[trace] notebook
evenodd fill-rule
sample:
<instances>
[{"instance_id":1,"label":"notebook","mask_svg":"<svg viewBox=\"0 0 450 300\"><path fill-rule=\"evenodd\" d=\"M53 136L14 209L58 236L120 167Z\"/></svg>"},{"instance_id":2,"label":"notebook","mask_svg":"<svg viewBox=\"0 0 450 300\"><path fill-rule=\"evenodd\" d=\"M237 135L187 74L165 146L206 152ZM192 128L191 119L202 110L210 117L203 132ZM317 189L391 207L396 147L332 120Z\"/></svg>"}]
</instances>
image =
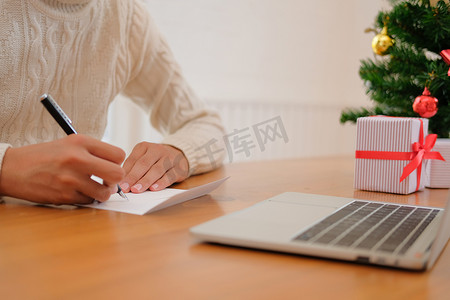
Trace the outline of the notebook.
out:
<instances>
[{"instance_id":1,"label":"notebook","mask_svg":"<svg viewBox=\"0 0 450 300\"><path fill-rule=\"evenodd\" d=\"M200 241L283 252L392 267L415 270L425 270L431 268L447 243L450 236L450 220L449 211L450 193L445 209L439 208L407 205L301 193L287 192L263 201L245 209L217 218L191 228L189 232Z\"/></svg>"}]
</instances>

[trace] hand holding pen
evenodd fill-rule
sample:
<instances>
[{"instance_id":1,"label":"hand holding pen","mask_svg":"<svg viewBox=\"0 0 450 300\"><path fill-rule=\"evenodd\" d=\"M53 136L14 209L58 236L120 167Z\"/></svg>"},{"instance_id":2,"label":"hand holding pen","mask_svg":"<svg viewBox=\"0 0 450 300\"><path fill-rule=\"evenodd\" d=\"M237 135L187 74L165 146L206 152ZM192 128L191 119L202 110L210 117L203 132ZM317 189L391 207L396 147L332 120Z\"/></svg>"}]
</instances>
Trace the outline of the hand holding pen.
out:
<instances>
[{"instance_id":1,"label":"hand holding pen","mask_svg":"<svg viewBox=\"0 0 450 300\"><path fill-rule=\"evenodd\" d=\"M41 96L40 101L65 132L68 135L77 134L77 133L73 126L71 121L64 112L59 106L52 98L50 95L45 94ZM126 196L122 191L119 185L116 184L117 189L117 193L122 197L128 200ZM92 174L104 179L106 178L100 175L102 174L95 174L96 170L92 170ZM93 152L94 155L98 155L101 153L97 153ZM107 160L109 159L104 157L99 157ZM107 146L114 147L109 145ZM123 161L123 157L121 160Z\"/></svg>"}]
</instances>

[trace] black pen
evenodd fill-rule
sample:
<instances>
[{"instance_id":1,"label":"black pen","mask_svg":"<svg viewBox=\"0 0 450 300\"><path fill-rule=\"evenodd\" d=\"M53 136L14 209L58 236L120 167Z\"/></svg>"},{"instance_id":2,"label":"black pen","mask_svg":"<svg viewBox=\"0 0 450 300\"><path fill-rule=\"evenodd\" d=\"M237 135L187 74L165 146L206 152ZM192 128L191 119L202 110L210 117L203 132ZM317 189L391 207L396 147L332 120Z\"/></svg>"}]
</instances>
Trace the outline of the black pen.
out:
<instances>
[{"instance_id":1,"label":"black pen","mask_svg":"<svg viewBox=\"0 0 450 300\"><path fill-rule=\"evenodd\" d=\"M49 94L44 94L40 97L40 101L65 132L67 135L74 134L78 134L72 125L72 122L56 102ZM127 196L123 192L119 185L117 185L118 191L117 193L122 197L128 200Z\"/></svg>"}]
</instances>

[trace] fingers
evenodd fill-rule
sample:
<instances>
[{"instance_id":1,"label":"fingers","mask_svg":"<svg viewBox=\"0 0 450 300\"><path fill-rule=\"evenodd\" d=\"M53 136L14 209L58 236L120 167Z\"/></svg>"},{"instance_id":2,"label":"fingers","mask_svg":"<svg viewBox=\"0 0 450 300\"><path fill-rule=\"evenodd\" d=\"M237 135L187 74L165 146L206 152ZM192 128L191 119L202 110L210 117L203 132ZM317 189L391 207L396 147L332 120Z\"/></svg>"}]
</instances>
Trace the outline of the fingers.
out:
<instances>
[{"instance_id":1,"label":"fingers","mask_svg":"<svg viewBox=\"0 0 450 300\"><path fill-rule=\"evenodd\" d=\"M79 192L75 190L63 190L65 191L57 190L53 190L49 187L46 192L51 195L55 195L55 197L48 197L35 201L43 204L52 204L56 205L71 204L88 204L93 203L94 199Z\"/></svg>"},{"instance_id":2,"label":"fingers","mask_svg":"<svg viewBox=\"0 0 450 300\"><path fill-rule=\"evenodd\" d=\"M89 180L91 181L84 181L83 189L83 193L87 196L98 201L103 202L107 201L110 197L113 194L117 192L117 185L115 184L110 185L108 184L101 184L93 180Z\"/></svg>"},{"instance_id":3,"label":"fingers","mask_svg":"<svg viewBox=\"0 0 450 300\"><path fill-rule=\"evenodd\" d=\"M66 203L68 204L90 204L94 202L94 199L86 196L78 192L77 193L73 193L75 194L71 197L71 200ZM57 204L62 204L60 203L59 203Z\"/></svg>"},{"instance_id":4,"label":"fingers","mask_svg":"<svg viewBox=\"0 0 450 300\"><path fill-rule=\"evenodd\" d=\"M109 161L115 164L121 164L125 158L125 152L120 148L84 135L72 135L68 137L73 138L73 143L78 143L85 147L89 152L91 154L96 157Z\"/></svg>"},{"instance_id":5,"label":"fingers","mask_svg":"<svg viewBox=\"0 0 450 300\"><path fill-rule=\"evenodd\" d=\"M163 189L173 184L174 183L179 181L177 175L177 171L176 173L175 168L171 168L173 169L168 170L164 175L152 184L151 185L149 189L152 191L158 191Z\"/></svg>"},{"instance_id":6,"label":"fingers","mask_svg":"<svg viewBox=\"0 0 450 300\"><path fill-rule=\"evenodd\" d=\"M165 175L170 168L172 172L174 172L168 159L161 159L150 167L150 168L131 188L131 192L138 193L142 192L152 187L155 189L154 185L156 184L156 181ZM164 187L166 187L175 182L174 180Z\"/></svg>"},{"instance_id":7,"label":"fingers","mask_svg":"<svg viewBox=\"0 0 450 300\"><path fill-rule=\"evenodd\" d=\"M106 182L111 183L111 185L116 184L124 178L125 174L124 169L120 166L125 156L125 152L119 148L83 135L71 135L70 138L70 143L74 144L73 151L73 155L65 157L63 162L64 166L63 167L71 168L81 173L85 174L94 175L101 178Z\"/></svg>"},{"instance_id":8,"label":"fingers","mask_svg":"<svg viewBox=\"0 0 450 300\"><path fill-rule=\"evenodd\" d=\"M57 194L54 201L48 201L48 203L59 204L87 204L91 203L95 200L102 202L106 201L116 191L116 187L101 184L89 178L85 178L70 176L63 174L63 175L56 177L53 185L48 187L48 192Z\"/></svg>"},{"instance_id":9,"label":"fingers","mask_svg":"<svg viewBox=\"0 0 450 300\"><path fill-rule=\"evenodd\" d=\"M149 147L144 143L140 143L135 146L130 155L125 161L123 165L123 167L126 173L129 174L137 162L139 160L146 155ZM152 161L142 161L143 166L144 165L149 164L149 165L153 165ZM156 160L156 156L151 156L150 154L150 159L152 159Z\"/></svg>"},{"instance_id":10,"label":"fingers","mask_svg":"<svg viewBox=\"0 0 450 300\"><path fill-rule=\"evenodd\" d=\"M91 174L101 178L110 185L114 185L120 182L125 176L125 172L123 168L119 165L100 159L101 158L92 157L90 159L90 163L83 166L84 170L87 174Z\"/></svg>"},{"instance_id":11,"label":"fingers","mask_svg":"<svg viewBox=\"0 0 450 300\"><path fill-rule=\"evenodd\" d=\"M73 170L77 170L81 180L73 186L72 190L82 191L78 197L80 201L91 203L94 199L103 202L109 199L110 196L117 191L117 184L125 177L125 171L120 165L123 161L125 157L125 152L121 149L117 147L83 135L73 135L68 137L70 143L73 143L78 151L71 159L66 159L66 163L72 165ZM103 184L91 179L91 174L103 179ZM77 176L73 174L71 176Z\"/></svg>"},{"instance_id":12,"label":"fingers","mask_svg":"<svg viewBox=\"0 0 450 300\"><path fill-rule=\"evenodd\" d=\"M140 179L146 175L151 167L155 165L163 156L162 150L154 144L148 143L140 143L136 145L129 157L125 161L123 165L126 175L123 181L128 183L129 187L124 189L124 187L120 187L126 192L130 191L130 187L136 184L138 181Z\"/></svg>"},{"instance_id":13,"label":"fingers","mask_svg":"<svg viewBox=\"0 0 450 300\"><path fill-rule=\"evenodd\" d=\"M186 158L182 152L178 149L168 145L155 144L151 143L141 143L134 148L130 156L124 163L124 168L126 172L126 176L120 185L124 192L129 192L140 193L149 189L153 191L160 190L172 184L183 180L187 178L189 165Z\"/></svg>"}]
</instances>

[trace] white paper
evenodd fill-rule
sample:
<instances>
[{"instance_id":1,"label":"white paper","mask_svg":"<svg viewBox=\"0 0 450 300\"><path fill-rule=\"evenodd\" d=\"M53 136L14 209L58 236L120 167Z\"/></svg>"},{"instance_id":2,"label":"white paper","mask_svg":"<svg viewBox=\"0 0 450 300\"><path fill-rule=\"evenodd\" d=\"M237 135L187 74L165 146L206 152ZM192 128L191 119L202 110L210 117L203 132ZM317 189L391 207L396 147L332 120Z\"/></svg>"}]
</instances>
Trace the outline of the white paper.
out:
<instances>
[{"instance_id":1,"label":"white paper","mask_svg":"<svg viewBox=\"0 0 450 300\"><path fill-rule=\"evenodd\" d=\"M127 193L128 200L124 199L119 194L113 194L108 201L101 203L95 203L83 206L88 207L121 212L133 214L142 215L152 212L189 200L208 194L230 177L226 177L219 180L202 185L188 190L167 188L163 190L154 192L155 191L147 191L139 194Z\"/></svg>"}]
</instances>

